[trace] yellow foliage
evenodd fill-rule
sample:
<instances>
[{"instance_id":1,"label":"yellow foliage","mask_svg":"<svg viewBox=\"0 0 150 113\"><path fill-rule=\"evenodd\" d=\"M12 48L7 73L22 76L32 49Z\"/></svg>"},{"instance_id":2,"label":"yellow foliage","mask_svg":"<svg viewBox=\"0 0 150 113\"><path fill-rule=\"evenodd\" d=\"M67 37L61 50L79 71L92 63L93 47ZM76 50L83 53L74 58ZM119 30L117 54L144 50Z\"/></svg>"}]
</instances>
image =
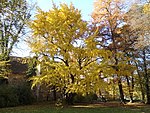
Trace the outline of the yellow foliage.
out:
<instances>
[{"instance_id":1,"label":"yellow foliage","mask_svg":"<svg viewBox=\"0 0 150 113\"><path fill-rule=\"evenodd\" d=\"M150 3L148 3L144 5L143 8L144 13L149 14L150 14Z\"/></svg>"},{"instance_id":2,"label":"yellow foliage","mask_svg":"<svg viewBox=\"0 0 150 113\"><path fill-rule=\"evenodd\" d=\"M102 49L97 48L97 41L95 40L99 29L96 29L93 34L89 34L87 23L81 19L81 15L79 10L75 9L71 3L70 7L65 4L61 4L59 8L54 7L54 8L47 12L42 11L38 9L38 14L36 15L34 20L30 23L30 27L32 30L33 38L29 42L32 51L40 56L42 60L39 62L41 65L41 76L37 76L32 78L33 82L33 86L40 84L46 84L49 86L55 85L58 91L64 90L68 93L80 93L85 94L98 91L102 88L103 89L107 88L108 82L104 80L104 79L113 75L117 74L118 76L129 75L131 71L125 68L128 66L127 61L129 60L124 58L124 54L120 53L116 54L116 56L120 62L115 66L113 52L108 50ZM84 36L86 32L89 35L85 38ZM117 72L115 68L114 70L114 66L118 68ZM104 76L101 76L101 71Z\"/></svg>"}]
</instances>

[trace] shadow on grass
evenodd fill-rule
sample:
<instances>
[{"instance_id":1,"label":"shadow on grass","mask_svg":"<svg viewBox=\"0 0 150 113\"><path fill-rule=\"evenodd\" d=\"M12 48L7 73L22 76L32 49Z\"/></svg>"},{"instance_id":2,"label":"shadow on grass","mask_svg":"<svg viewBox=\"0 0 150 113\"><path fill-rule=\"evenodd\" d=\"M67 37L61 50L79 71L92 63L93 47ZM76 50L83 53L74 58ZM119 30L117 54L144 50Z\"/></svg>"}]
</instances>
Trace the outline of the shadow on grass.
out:
<instances>
[{"instance_id":1,"label":"shadow on grass","mask_svg":"<svg viewBox=\"0 0 150 113\"><path fill-rule=\"evenodd\" d=\"M53 104L49 103L40 103L32 105L26 106L13 107L7 108L2 108L0 109L0 113L150 113L150 105L146 105L139 103L129 103L125 105L121 104L118 102L108 102L106 103L85 104L81 104L70 106L65 106L61 108L57 107Z\"/></svg>"}]
</instances>

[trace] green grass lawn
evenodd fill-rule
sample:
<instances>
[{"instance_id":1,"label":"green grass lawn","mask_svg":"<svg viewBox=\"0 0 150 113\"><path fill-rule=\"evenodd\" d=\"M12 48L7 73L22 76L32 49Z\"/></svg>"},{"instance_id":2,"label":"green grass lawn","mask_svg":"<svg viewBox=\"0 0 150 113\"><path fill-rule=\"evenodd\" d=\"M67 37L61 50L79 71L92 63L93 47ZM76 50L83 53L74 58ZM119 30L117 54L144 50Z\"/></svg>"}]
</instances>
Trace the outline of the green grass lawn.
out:
<instances>
[{"instance_id":1,"label":"green grass lawn","mask_svg":"<svg viewBox=\"0 0 150 113\"><path fill-rule=\"evenodd\" d=\"M120 106L122 105L117 106L112 104L111 106L106 104L106 105L99 104L95 105L95 104L88 105L84 105L70 106L62 108L57 108L50 104L51 105L43 104L45 105L39 104L41 105L36 105L24 106L16 107L4 108L0 108L0 113L150 113L150 106L135 106L137 105L131 106Z\"/></svg>"}]
</instances>

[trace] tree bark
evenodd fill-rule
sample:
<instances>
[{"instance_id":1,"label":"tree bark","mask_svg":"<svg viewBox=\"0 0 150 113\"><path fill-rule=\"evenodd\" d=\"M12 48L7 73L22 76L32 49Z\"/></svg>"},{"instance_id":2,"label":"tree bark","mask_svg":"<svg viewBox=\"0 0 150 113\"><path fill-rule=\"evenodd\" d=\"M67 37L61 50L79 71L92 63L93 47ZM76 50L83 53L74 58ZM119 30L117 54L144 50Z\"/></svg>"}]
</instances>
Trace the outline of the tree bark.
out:
<instances>
[{"instance_id":1,"label":"tree bark","mask_svg":"<svg viewBox=\"0 0 150 113\"><path fill-rule=\"evenodd\" d=\"M73 105L74 103L73 102L75 94L76 93L67 93L66 98L67 102L69 105ZM74 81L74 77L73 74L70 74L71 78L71 82L73 85Z\"/></svg>"},{"instance_id":2,"label":"tree bark","mask_svg":"<svg viewBox=\"0 0 150 113\"><path fill-rule=\"evenodd\" d=\"M133 103L133 94L130 83L128 76L126 76L127 84L128 86L128 90L130 98L130 102Z\"/></svg>"},{"instance_id":3,"label":"tree bark","mask_svg":"<svg viewBox=\"0 0 150 113\"><path fill-rule=\"evenodd\" d=\"M53 88L53 96L55 102L57 100L56 89L54 85Z\"/></svg>"},{"instance_id":4,"label":"tree bark","mask_svg":"<svg viewBox=\"0 0 150 113\"><path fill-rule=\"evenodd\" d=\"M140 88L141 92L142 102L146 101L145 100L145 95L143 85L141 76L139 71L137 62L135 62L136 67L137 69L136 68L139 80ZM133 55L134 59L135 61L135 57Z\"/></svg>"},{"instance_id":5,"label":"tree bark","mask_svg":"<svg viewBox=\"0 0 150 113\"><path fill-rule=\"evenodd\" d=\"M125 104L124 94L121 81L120 75L116 75L118 76L118 84L120 96L121 103ZM116 55L115 56L115 67L116 71L119 71L118 66L118 59ZM116 51L115 52L116 54Z\"/></svg>"},{"instance_id":6,"label":"tree bark","mask_svg":"<svg viewBox=\"0 0 150 113\"><path fill-rule=\"evenodd\" d=\"M118 84L119 90L121 103L125 104L124 94L122 86L121 79L119 77Z\"/></svg>"},{"instance_id":7,"label":"tree bark","mask_svg":"<svg viewBox=\"0 0 150 113\"><path fill-rule=\"evenodd\" d=\"M145 81L146 95L146 101L147 99L146 104L150 104L150 95L149 82L149 78L147 68L146 57L146 53L144 48L143 52L143 56L144 68L144 75Z\"/></svg>"}]
</instances>

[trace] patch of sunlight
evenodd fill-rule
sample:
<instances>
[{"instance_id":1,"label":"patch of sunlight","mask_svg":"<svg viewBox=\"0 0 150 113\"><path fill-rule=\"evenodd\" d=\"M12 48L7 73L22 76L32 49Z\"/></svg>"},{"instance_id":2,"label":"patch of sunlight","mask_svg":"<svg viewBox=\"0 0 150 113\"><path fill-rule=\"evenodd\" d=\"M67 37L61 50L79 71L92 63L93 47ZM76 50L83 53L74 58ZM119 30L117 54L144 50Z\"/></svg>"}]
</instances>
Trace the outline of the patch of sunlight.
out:
<instances>
[{"instance_id":1,"label":"patch of sunlight","mask_svg":"<svg viewBox=\"0 0 150 113\"><path fill-rule=\"evenodd\" d=\"M125 105L129 106L133 106L140 107L144 107L145 105L146 104L137 102L133 103L130 102Z\"/></svg>"},{"instance_id":2,"label":"patch of sunlight","mask_svg":"<svg viewBox=\"0 0 150 113\"><path fill-rule=\"evenodd\" d=\"M75 105L71 107L78 108L93 108L102 107L106 107L104 105L96 104L91 104L87 105Z\"/></svg>"}]
</instances>

